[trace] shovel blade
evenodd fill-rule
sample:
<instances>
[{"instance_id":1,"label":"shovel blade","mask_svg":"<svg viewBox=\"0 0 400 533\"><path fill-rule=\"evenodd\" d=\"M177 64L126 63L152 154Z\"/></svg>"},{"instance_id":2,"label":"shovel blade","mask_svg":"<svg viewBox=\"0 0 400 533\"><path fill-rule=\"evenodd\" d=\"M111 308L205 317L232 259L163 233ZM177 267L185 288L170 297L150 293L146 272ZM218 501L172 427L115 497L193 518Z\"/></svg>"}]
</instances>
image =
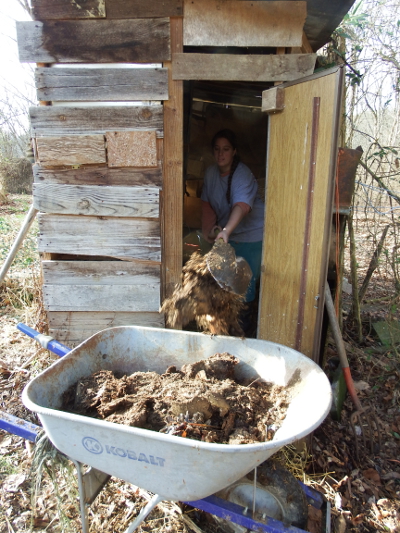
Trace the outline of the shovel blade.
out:
<instances>
[{"instance_id":1,"label":"shovel blade","mask_svg":"<svg viewBox=\"0 0 400 533\"><path fill-rule=\"evenodd\" d=\"M244 296L249 286L252 275L251 268L245 259L241 257L236 257L234 248L230 245L224 242L217 242L206 256L207 260L207 266L209 271L220 287L230 292Z\"/></svg>"}]
</instances>

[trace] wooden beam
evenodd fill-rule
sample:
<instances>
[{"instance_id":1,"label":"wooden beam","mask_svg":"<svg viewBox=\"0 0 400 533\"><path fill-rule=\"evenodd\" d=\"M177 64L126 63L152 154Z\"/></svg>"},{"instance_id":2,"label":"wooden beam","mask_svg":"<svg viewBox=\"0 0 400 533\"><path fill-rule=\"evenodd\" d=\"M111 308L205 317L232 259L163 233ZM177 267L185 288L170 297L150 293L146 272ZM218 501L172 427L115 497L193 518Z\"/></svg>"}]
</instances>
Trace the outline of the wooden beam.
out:
<instances>
[{"instance_id":1,"label":"wooden beam","mask_svg":"<svg viewBox=\"0 0 400 533\"><path fill-rule=\"evenodd\" d=\"M283 110L285 106L284 107L285 92L283 88L274 87L269 89L262 92L262 112L266 112L267 114L272 113Z\"/></svg>"},{"instance_id":2,"label":"wooden beam","mask_svg":"<svg viewBox=\"0 0 400 533\"><path fill-rule=\"evenodd\" d=\"M43 285L42 290L44 305L45 309L49 311L120 311L143 312L158 311L160 304L160 282L146 285L88 285Z\"/></svg>"},{"instance_id":3,"label":"wooden beam","mask_svg":"<svg viewBox=\"0 0 400 533\"><path fill-rule=\"evenodd\" d=\"M38 100L55 101L143 101L168 99L168 74L166 69L156 68L38 68L35 72L35 78Z\"/></svg>"},{"instance_id":4,"label":"wooden beam","mask_svg":"<svg viewBox=\"0 0 400 533\"><path fill-rule=\"evenodd\" d=\"M302 41L302 45L299 47L293 47L291 48L289 53L293 54L308 53L312 53L314 52L310 44L307 36L303 30Z\"/></svg>"},{"instance_id":5,"label":"wooden beam","mask_svg":"<svg viewBox=\"0 0 400 533\"><path fill-rule=\"evenodd\" d=\"M144 169L140 168L119 168L111 169L107 167L84 167L77 169L49 169L36 164L33 167L34 182L37 183L74 185L118 186L133 187L140 186L160 189L162 186L162 174L161 167Z\"/></svg>"},{"instance_id":6,"label":"wooden beam","mask_svg":"<svg viewBox=\"0 0 400 533\"><path fill-rule=\"evenodd\" d=\"M154 312L158 311L160 303L160 266L156 265L136 262L132 263L124 261L44 261L42 265L44 278L43 293L45 308L52 311L137 311Z\"/></svg>"},{"instance_id":7,"label":"wooden beam","mask_svg":"<svg viewBox=\"0 0 400 533\"><path fill-rule=\"evenodd\" d=\"M158 138L163 136L163 106L159 105L149 106L117 106L84 106L80 107L58 106L51 106L31 107L29 111L32 134L36 136L49 136L81 134L85 133L90 134L105 133L109 131L147 130L156 129Z\"/></svg>"},{"instance_id":8,"label":"wooden beam","mask_svg":"<svg viewBox=\"0 0 400 533\"><path fill-rule=\"evenodd\" d=\"M48 311L47 316L49 327L49 332L53 337L71 347L80 343L99 331L111 327L134 325L149 327L164 327L164 316L157 312L114 312L100 311L94 312Z\"/></svg>"},{"instance_id":9,"label":"wooden beam","mask_svg":"<svg viewBox=\"0 0 400 533\"><path fill-rule=\"evenodd\" d=\"M52 137L40 137L36 139L39 161L41 165L46 166L81 165L84 164L97 164L106 162L105 140L103 135L76 135L74 136Z\"/></svg>"},{"instance_id":10,"label":"wooden beam","mask_svg":"<svg viewBox=\"0 0 400 533\"><path fill-rule=\"evenodd\" d=\"M232 0L225 2L218 0L185 0L184 7L184 46L207 46L282 47L301 46L303 28L307 13L307 3L303 1L292 2L288 1L252 1Z\"/></svg>"},{"instance_id":11,"label":"wooden beam","mask_svg":"<svg viewBox=\"0 0 400 533\"><path fill-rule=\"evenodd\" d=\"M266 82L295 80L313 74L317 54L275 55L235 55L223 54L175 53L172 60L173 68L172 80L207 80L230 81L245 81Z\"/></svg>"},{"instance_id":12,"label":"wooden beam","mask_svg":"<svg viewBox=\"0 0 400 533\"><path fill-rule=\"evenodd\" d=\"M163 264L164 268L162 290L162 298L170 296L179 280L182 267L182 237L183 215L183 81L172 81L172 65L169 61L163 65L169 72L169 85L170 99L164 102L164 129L165 133L164 144L163 185ZM171 48L174 53L179 53L183 51L183 28L182 19L174 18L171 21Z\"/></svg>"},{"instance_id":13,"label":"wooden beam","mask_svg":"<svg viewBox=\"0 0 400 533\"><path fill-rule=\"evenodd\" d=\"M170 28L169 19L165 18L152 19L120 20L104 20L48 21L44 23L37 21L31 21L17 22L17 38L19 50L19 57L21 62L50 63L113 63L117 62L146 63L155 63L170 60Z\"/></svg>"},{"instance_id":14,"label":"wooden beam","mask_svg":"<svg viewBox=\"0 0 400 533\"><path fill-rule=\"evenodd\" d=\"M149 18L177 16L181 16L183 12L182 0L165 0L157 2L145 2L142 0L31 0L32 9L32 13L35 20L68 19L97 18L103 18L107 15L107 19L120 19Z\"/></svg>"},{"instance_id":15,"label":"wooden beam","mask_svg":"<svg viewBox=\"0 0 400 533\"><path fill-rule=\"evenodd\" d=\"M125 217L136 217L159 218L159 192L158 188L134 187L107 187L76 185L33 183L33 204L38 211L49 213L80 215Z\"/></svg>"},{"instance_id":16,"label":"wooden beam","mask_svg":"<svg viewBox=\"0 0 400 533\"><path fill-rule=\"evenodd\" d=\"M105 4L105 0L31 0L32 15L35 20L66 19L82 19L105 18L106 14Z\"/></svg>"},{"instance_id":17,"label":"wooden beam","mask_svg":"<svg viewBox=\"0 0 400 533\"><path fill-rule=\"evenodd\" d=\"M123 19L166 17L178 17L183 15L183 0L170 0L154 1L132 0L106 0L106 10L108 19Z\"/></svg>"},{"instance_id":18,"label":"wooden beam","mask_svg":"<svg viewBox=\"0 0 400 533\"><path fill-rule=\"evenodd\" d=\"M154 130L152 131L109 132L106 133L108 167L157 167L157 153L156 134Z\"/></svg>"},{"instance_id":19,"label":"wooden beam","mask_svg":"<svg viewBox=\"0 0 400 533\"><path fill-rule=\"evenodd\" d=\"M94 284L115 285L143 285L160 283L160 265L138 261L61 261L53 260L51 261L42 261L42 270L44 283L48 285L89 285Z\"/></svg>"},{"instance_id":20,"label":"wooden beam","mask_svg":"<svg viewBox=\"0 0 400 533\"><path fill-rule=\"evenodd\" d=\"M69 215L45 214L38 213L39 232L38 247L40 252L100 256L151 261L161 261L160 228L159 221L154 219L143 219L108 217L77 216Z\"/></svg>"}]
</instances>

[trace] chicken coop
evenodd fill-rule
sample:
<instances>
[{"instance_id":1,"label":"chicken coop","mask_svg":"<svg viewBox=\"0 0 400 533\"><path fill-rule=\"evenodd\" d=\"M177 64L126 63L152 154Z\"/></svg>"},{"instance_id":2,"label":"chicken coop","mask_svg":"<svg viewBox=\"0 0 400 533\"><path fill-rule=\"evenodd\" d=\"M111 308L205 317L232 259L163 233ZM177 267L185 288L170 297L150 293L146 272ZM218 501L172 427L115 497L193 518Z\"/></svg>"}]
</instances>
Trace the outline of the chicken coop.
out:
<instances>
[{"instance_id":1,"label":"chicken coop","mask_svg":"<svg viewBox=\"0 0 400 533\"><path fill-rule=\"evenodd\" d=\"M264 1L258 0L31 0L34 21L16 23L20 61L36 64L35 77L38 105L30 109L31 132L35 153L33 199L38 215L43 297L51 335L72 347L103 328L122 325L165 326L160 306L179 281L183 263L183 239L201 227L201 188L205 168L212 162L210 140L217 130L230 127L237 134L241 158L255 174L266 207L257 337L292 347L314 359L318 358L327 272L343 86L343 68L316 71L317 54L353 4L353 0Z\"/></svg>"}]
</instances>

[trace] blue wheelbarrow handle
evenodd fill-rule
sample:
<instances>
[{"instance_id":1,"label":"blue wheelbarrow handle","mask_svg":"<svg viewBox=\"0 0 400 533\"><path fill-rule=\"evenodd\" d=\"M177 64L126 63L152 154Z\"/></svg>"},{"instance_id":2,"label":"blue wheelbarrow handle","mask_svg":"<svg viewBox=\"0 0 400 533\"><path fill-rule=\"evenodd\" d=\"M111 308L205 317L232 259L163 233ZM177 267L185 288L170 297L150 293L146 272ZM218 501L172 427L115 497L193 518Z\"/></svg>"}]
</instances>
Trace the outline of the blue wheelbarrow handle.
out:
<instances>
[{"instance_id":1,"label":"blue wheelbarrow handle","mask_svg":"<svg viewBox=\"0 0 400 533\"><path fill-rule=\"evenodd\" d=\"M65 355L71 351L71 348L68 347L59 342L52 337L40 333L26 325L22 323L17 323L17 329L24 333L36 341L44 348L52 352L61 357Z\"/></svg>"},{"instance_id":2,"label":"blue wheelbarrow handle","mask_svg":"<svg viewBox=\"0 0 400 533\"><path fill-rule=\"evenodd\" d=\"M14 416L0 410L0 429L4 430L34 442L38 434L42 429L41 427ZM65 355L71 351L71 349L49 336L42 334L22 323L17 324L17 329L35 340L44 348L52 352L61 357Z\"/></svg>"}]
</instances>

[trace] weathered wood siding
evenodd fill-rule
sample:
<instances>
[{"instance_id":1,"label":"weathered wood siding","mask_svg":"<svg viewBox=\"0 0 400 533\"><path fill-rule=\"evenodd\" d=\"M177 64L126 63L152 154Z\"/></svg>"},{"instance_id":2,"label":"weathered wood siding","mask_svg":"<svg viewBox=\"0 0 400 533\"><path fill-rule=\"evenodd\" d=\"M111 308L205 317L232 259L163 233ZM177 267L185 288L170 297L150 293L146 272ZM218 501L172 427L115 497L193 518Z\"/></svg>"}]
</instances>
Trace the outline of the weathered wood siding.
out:
<instances>
[{"instance_id":1,"label":"weathered wood siding","mask_svg":"<svg viewBox=\"0 0 400 533\"><path fill-rule=\"evenodd\" d=\"M81 19L99 18L118 19L147 18L181 16L183 13L183 0L172 0L152 1L146 2L142 0L72 0L68 1L64 0L31 0L33 16L36 20L67 19Z\"/></svg>"},{"instance_id":2,"label":"weathered wood siding","mask_svg":"<svg viewBox=\"0 0 400 533\"><path fill-rule=\"evenodd\" d=\"M107 162L106 155L104 135L84 135L80 136L76 135L75 136L53 137L40 137L36 139L38 159L41 165L53 167L67 165L102 164Z\"/></svg>"},{"instance_id":3,"label":"weathered wood siding","mask_svg":"<svg viewBox=\"0 0 400 533\"><path fill-rule=\"evenodd\" d=\"M20 62L51 63L156 63L170 59L170 25L168 17L155 19L107 20L76 20L48 21L44 23L37 21L17 22L17 31Z\"/></svg>"},{"instance_id":4,"label":"weathered wood siding","mask_svg":"<svg viewBox=\"0 0 400 533\"><path fill-rule=\"evenodd\" d=\"M38 101L131 101L164 100L168 99L168 74L166 69L155 68L44 68L38 68L35 72L35 77Z\"/></svg>"},{"instance_id":5,"label":"weathered wood siding","mask_svg":"<svg viewBox=\"0 0 400 533\"><path fill-rule=\"evenodd\" d=\"M109 261L98 262L78 261L43 261L43 268L44 283L43 288L43 298L46 308L50 311L73 311L80 312L85 311L144 312L152 312L160 306L160 267L156 265L147 265L122 261L115 262Z\"/></svg>"},{"instance_id":6,"label":"weathered wood siding","mask_svg":"<svg viewBox=\"0 0 400 533\"><path fill-rule=\"evenodd\" d=\"M108 217L43 214L38 214L39 234L38 244L40 252L114 257L118 258L137 259L160 262L161 258L160 235L160 227L158 219Z\"/></svg>"},{"instance_id":7,"label":"weathered wood siding","mask_svg":"<svg viewBox=\"0 0 400 533\"><path fill-rule=\"evenodd\" d=\"M250 55L242 56L238 55L220 54L184 53L173 55L173 80L201 80L236 81L290 81L313 74L316 58L316 54L276 55Z\"/></svg>"},{"instance_id":8,"label":"weathered wood siding","mask_svg":"<svg viewBox=\"0 0 400 533\"><path fill-rule=\"evenodd\" d=\"M162 188L162 171L161 166L154 168L124 168L90 167L84 167L76 169L64 168L51 169L35 164L33 167L34 183L77 185L89 185L114 186L135 187L139 186L159 189Z\"/></svg>"},{"instance_id":9,"label":"weathered wood siding","mask_svg":"<svg viewBox=\"0 0 400 533\"><path fill-rule=\"evenodd\" d=\"M284 47L301 46L303 28L306 17L306 2L302 1L291 2L279 1L252 1L232 0L228 1L204 0L184 0L184 45L199 46L277 47Z\"/></svg>"},{"instance_id":10,"label":"weathered wood siding","mask_svg":"<svg viewBox=\"0 0 400 533\"><path fill-rule=\"evenodd\" d=\"M142 312L98 311L94 312L48 311L47 316L49 327L49 333L60 341L71 347L75 346L92 335L101 330L112 327L135 325L149 327L164 327L164 316L157 312Z\"/></svg>"},{"instance_id":11,"label":"weathered wood siding","mask_svg":"<svg viewBox=\"0 0 400 533\"><path fill-rule=\"evenodd\" d=\"M33 136L49 136L83 134L104 134L108 131L123 131L156 129L157 137L163 137L163 105L141 106L126 106L122 105L108 106L88 106L78 107L56 106L46 106L30 107L29 112Z\"/></svg>"},{"instance_id":12,"label":"weathered wood siding","mask_svg":"<svg viewBox=\"0 0 400 533\"><path fill-rule=\"evenodd\" d=\"M159 218L159 192L158 188L134 187L120 187L81 185L33 183L34 207L43 213L53 213L79 215L129 217Z\"/></svg>"}]
</instances>

